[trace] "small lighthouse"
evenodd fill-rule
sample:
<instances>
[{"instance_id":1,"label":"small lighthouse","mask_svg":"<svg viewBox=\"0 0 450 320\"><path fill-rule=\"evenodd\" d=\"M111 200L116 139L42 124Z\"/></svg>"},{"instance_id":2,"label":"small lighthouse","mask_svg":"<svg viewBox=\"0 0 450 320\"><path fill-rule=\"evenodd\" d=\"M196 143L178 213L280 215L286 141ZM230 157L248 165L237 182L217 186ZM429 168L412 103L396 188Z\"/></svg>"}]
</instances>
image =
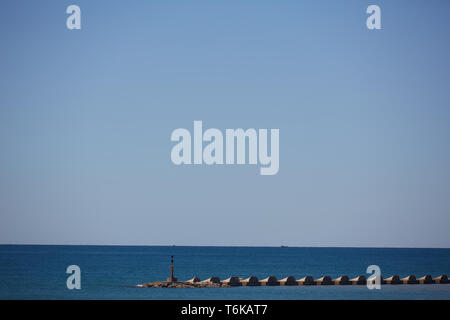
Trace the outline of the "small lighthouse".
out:
<instances>
[{"instance_id":1,"label":"small lighthouse","mask_svg":"<svg viewBox=\"0 0 450 320\"><path fill-rule=\"evenodd\" d=\"M174 277L174 257L172 254L171 258L170 273L170 277L166 280L169 282L177 282L177 278Z\"/></svg>"}]
</instances>

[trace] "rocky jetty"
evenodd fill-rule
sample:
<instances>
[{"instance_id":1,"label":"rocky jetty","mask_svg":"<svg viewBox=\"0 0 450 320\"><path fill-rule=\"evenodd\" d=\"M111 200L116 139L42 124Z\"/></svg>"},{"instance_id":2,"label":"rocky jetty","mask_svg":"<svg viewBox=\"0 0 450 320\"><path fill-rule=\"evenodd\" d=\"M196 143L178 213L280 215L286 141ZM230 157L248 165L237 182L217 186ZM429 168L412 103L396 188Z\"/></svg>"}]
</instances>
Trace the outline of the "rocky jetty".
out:
<instances>
[{"instance_id":1,"label":"rocky jetty","mask_svg":"<svg viewBox=\"0 0 450 320\"><path fill-rule=\"evenodd\" d=\"M149 288L147 287L162 288L201 288L220 287L225 286L220 283L206 282L192 282L182 281L172 282L164 281L160 281L158 282L152 282L138 285L138 287L144 287Z\"/></svg>"}]
</instances>

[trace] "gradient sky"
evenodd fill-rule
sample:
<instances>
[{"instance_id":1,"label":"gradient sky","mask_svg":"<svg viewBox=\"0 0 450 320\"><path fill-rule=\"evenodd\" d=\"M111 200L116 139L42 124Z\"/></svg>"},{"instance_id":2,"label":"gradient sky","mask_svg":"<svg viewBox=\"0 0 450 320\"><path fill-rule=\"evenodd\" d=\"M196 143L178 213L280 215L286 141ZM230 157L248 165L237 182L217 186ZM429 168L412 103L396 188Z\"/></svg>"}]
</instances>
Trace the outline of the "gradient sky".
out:
<instances>
[{"instance_id":1,"label":"gradient sky","mask_svg":"<svg viewBox=\"0 0 450 320\"><path fill-rule=\"evenodd\" d=\"M33 244L240 245L450 247L450 35L450 1L287 1L244 0L200 1L7 1L0 1L0 243ZM175 128L192 128L194 120L203 120L204 128L280 128L280 172L274 176L260 176L257 166L174 166L170 160L171 134ZM67 31L65 8L77 3L82 9L82 31ZM377 3L382 9L382 30L371 31L366 28L366 7Z\"/></svg>"}]
</instances>

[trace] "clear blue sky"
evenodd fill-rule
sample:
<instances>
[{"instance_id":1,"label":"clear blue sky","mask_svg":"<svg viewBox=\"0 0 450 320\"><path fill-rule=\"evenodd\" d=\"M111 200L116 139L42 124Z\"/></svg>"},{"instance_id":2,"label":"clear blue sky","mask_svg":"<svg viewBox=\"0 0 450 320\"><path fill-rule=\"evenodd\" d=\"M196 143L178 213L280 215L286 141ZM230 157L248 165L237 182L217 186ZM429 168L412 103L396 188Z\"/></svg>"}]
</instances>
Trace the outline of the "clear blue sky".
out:
<instances>
[{"instance_id":1,"label":"clear blue sky","mask_svg":"<svg viewBox=\"0 0 450 320\"><path fill-rule=\"evenodd\" d=\"M0 243L66 244L221 245L364 246L450 247L450 1L260 1L241 1L9 1L0 2ZM274 176L261 176L256 166L174 166L170 160L172 130L183 127L192 130L193 120L202 120L205 128L280 128L280 172ZM82 31L67 31L65 8L71 4L81 5ZM365 27L367 5L378 4L382 11L382 30L370 31Z\"/></svg>"}]
</instances>

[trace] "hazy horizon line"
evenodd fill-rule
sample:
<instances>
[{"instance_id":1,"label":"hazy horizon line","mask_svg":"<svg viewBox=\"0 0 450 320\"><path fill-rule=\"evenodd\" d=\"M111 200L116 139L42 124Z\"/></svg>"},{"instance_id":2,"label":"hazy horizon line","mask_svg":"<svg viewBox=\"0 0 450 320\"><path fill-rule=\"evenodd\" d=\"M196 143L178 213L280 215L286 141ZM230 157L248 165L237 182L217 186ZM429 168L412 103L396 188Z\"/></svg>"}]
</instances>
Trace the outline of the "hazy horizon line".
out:
<instances>
[{"instance_id":1,"label":"hazy horizon line","mask_svg":"<svg viewBox=\"0 0 450 320\"><path fill-rule=\"evenodd\" d=\"M418 247L410 246L412 247L400 246L325 246L312 246L304 245L306 246L292 245L225 245L188 245L166 244L157 244L153 245L141 244L127 244L123 245L119 244L46 244L18 243L0 243L0 246L103 246L114 247L112 246L121 247L205 247L244 248L335 248L340 249L338 248L371 249L450 249L450 247Z\"/></svg>"}]
</instances>

